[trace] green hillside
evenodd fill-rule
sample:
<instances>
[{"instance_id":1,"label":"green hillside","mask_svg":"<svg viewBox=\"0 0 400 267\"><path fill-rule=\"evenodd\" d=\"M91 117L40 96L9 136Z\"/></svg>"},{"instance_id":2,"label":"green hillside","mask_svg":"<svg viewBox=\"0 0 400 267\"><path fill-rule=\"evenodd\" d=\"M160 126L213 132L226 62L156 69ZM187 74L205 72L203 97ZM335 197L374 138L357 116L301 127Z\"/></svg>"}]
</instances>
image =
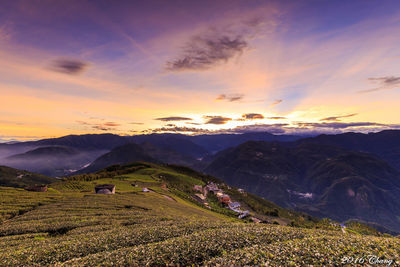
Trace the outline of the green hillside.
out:
<instances>
[{"instance_id":1,"label":"green hillside","mask_svg":"<svg viewBox=\"0 0 400 267\"><path fill-rule=\"evenodd\" d=\"M57 181L57 179L38 174L22 170L20 170L4 166L0 166L0 186L15 187L24 187L28 185L43 184L48 184Z\"/></svg>"},{"instance_id":2,"label":"green hillside","mask_svg":"<svg viewBox=\"0 0 400 267\"><path fill-rule=\"evenodd\" d=\"M210 181L220 182L213 177L201 174L184 167L141 163L135 163L123 166L112 166L94 174L76 175L50 185L48 192L29 192L18 188L0 187L3 221L0 225L0 261L2 266L130 266L203 265L212 266L269 264L273 266L291 265L302 266L306 264L323 265L340 265L344 257L366 257L371 254L387 259L400 259L400 242L399 238L362 235L349 231L344 233L330 221L317 221L309 216L282 209L271 203L247 193L243 194L232 188L219 184L225 192L251 210L252 214L268 221L275 217L274 224L251 223L247 220L240 220L209 196L211 210L193 199L193 185L204 185ZM111 183L116 185L116 193L112 195L94 194L94 185ZM149 188L152 192L141 192L144 187Z\"/></svg>"}]
</instances>

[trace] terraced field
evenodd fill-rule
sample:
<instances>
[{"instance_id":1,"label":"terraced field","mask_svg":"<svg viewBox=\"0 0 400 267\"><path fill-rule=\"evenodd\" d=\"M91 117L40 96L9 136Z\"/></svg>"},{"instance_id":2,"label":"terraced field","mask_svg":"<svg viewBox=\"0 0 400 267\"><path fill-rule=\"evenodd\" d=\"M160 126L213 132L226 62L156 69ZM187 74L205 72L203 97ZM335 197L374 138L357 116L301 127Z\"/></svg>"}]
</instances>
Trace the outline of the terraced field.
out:
<instances>
[{"instance_id":1,"label":"terraced field","mask_svg":"<svg viewBox=\"0 0 400 267\"><path fill-rule=\"evenodd\" d=\"M11 216L0 224L0 266L181 266L193 265L222 266L268 265L270 266L341 265L346 262L362 266L370 260L369 255L377 256L382 261L391 261L392 266L400 264L400 239L393 237L380 237L348 233L343 233L339 230L310 229L266 224L247 223L206 209L161 187L163 183L153 171L143 169L137 173L119 174L112 178L86 179L89 181L70 180L52 185L49 193L29 192L11 188L2 188L2 193L6 192L8 201L4 197L2 204L7 203L8 210L13 210L10 199L14 199L14 209L20 209L30 203L42 203L28 206L23 212ZM116 195L99 195L86 191L98 183L111 182L117 185ZM154 192L145 193L131 183L153 184ZM186 177L182 174L170 180L172 184ZM189 184L200 181L189 180Z\"/></svg>"}]
</instances>

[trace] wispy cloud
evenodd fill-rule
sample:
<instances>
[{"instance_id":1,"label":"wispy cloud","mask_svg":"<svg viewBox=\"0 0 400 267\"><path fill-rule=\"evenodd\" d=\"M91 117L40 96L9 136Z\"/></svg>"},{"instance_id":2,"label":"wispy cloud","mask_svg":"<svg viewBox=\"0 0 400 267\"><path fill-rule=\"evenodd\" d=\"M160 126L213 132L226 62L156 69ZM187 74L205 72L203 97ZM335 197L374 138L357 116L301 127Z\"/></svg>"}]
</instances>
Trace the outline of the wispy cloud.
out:
<instances>
[{"instance_id":1,"label":"wispy cloud","mask_svg":"<svg viewBox=\"0 0 400 267\"><path fill-rule=\"evenodd\" d=\"M249 41L257 34L259 29L265 21L260 16L248 18L244 21L235 22L229 25L223 25L216 26L214 25L201 33L192 36L183 46L180 55L166 63L166 69L170 71L205 70L213 67L222 63L225 63L243 53L249 46Z\"/></svg>"},{"instance_id":2,"label":"wispy cloud","mask_svg":"<svg viewBox=\"0 0 400 267\"><path fill-rule=\"evenodd\" d=\"M121 126L121 124L114 122L96 123L84 121L77 120L79 121L75 121L81 125L90 126L90 128L95 129L93 130L108 131L116 131L117 129L117 127Z\"/></svg>"},{"instance_id":3,"label":"wispy cloud","mask_svg":"<svg viewBox=\"0 0 400 267\"><path fill-rule=\"evenodd\" d=\"M243 99L244 95L245 94L220 94L216 99L216 100L221 101L223 100L231 102L239 101Z\"/></svg>"},{"instance_id":4,"label":"wispy cloud","mask_svg":"<svg viewBox=\"0 0 400 267\"><path fill-rule=\"evenodd\" d=\"M199 70L203 70L208 69L216 65L227 61L243 52L245 48L247 48L248 44L244 37L240 35L234 36L224 35L220 35L217 33L200 36L195 36L184 46L182 55L171 61L167 61L167 70L172 71Z\"/></svg>"},{"instance_id":5,"label":"wispy cloud","mask_svg":"<svg viewBox=\"0 0 400 267\"><path fill-rule=\"evenodd\" d=\"M229 118L221 116L204 116L205 120L206 119L208 120L204 123L207 124L212 124L219 125L226 124L227 122L232 120L232 118Z\"/></svg>"},{"instance_id":6,"label":"wispy cloud","mask_svg":"<svg viewBox=\"0 0 400 267\"><path fill-rule=\"evenodd\" d=\"M254 113L246 113L248 114L243 114L242 117L243 118L247 120L262 119L264 119L264 116L262 114Z\"/></svg>"},{"instance_id":7,"label":"wispy cloud","mask_svg":"<svg viewBox=\"0 0 400 267\"><path fill-rule=\"evenodd\" d=\"M268 119L275 120L288 119L286 117L280 116L274 116L272 117L265 117Z\"/></svg>"},{"instance_id":8,"label":"wispy cloud","mask_svg":"<svg viewBox=\"0 0 400 267\"><path fill-rule=\"evenodd\" d=\"M189 133L200 134L213 133L214 131L206 129L190 127L183 127L173 126L171 127L164 127L152 129L150 129L142 131L142 133L157 133L172 132Z\"/></svg>"},{"instance_id":9,"label":"wispy cloud","mask_svg":"<svg viewBox=\"0 0 400 267\"><path fill-rule=\"evenodd\" d=\"M296 126L301 127L323 128L342 129L344 129L352 127L361 127L380 126L390 126L390 125L372 122L352 122L352 123L334 122L314 123L310 122L300 122L296 123Z\"/></svg>"},{"instance_id":10,"label":"wispy cloud","mask_svg":"<svg viewBox=\"0 0 400 267\"><path fill-rule=\"evenodd\" d=\"M86 70L87 66L89 65L85 62L79 60L71 59L58 59L53 61L50 68L54 71L71 75L76 75L81 73Z\"/></svg>"},{"instance_id":11,"label":"wispy cloud","mask_svg":"<svg viewBox=\"0 0 400 267\"><path fill-rule=\"evenodd\" d=\"M170 117L157 118L154 120L165 121L163 122L176 121L188 121L192 120L192 118L184 117L176 116L172 116Z\"/></svg>"},{"instance_id":12,"label":"wispy cloud","mask_svg":"<svg viewBox=\"0 0 400 267\"><path fill-rule=\"evenodd\" d=\"M275 101L270 105L272 107L277 105L283 102L283 100L281 99L279 99Z\"/></svg>"},{"instance_id":13,"label":"wispy cloud","mask_svg":"<svg viewBox=\"0 0 400 267\"><path fill-rule=\"evenodd\" d=\"M111 127L115 127L120 126L120 124L113 122L107 122L103 124L104 126Z\"/></svg>"},{"instance_id":14,"label":"wispy cloud","mask_svg":"<svg viewBox=\"0 0 400 267\"><path fill-rule=\"evenodd\" d=\"M392 89L400 87L400 77L392 76L385 76L387 77L369 78L367 80L375 84L379 84L377 85L380 87L369 89L359 91L359 93L366 93L373 92L386 89Z\"/></svg>"},{"instance_id":15,"label":"wispy cloud","mask_svg":"<svg viewBox=\"0 0 400 267\"><path fill-rule=\"evenodd\" d=\"M344 115L340 116L336 116L328 117L320 119L320 121L335 121L337 122L341 120L339 119L351 117L358 115L358 113L354 113L352 114Z\"/></svg>"}]
</instances>

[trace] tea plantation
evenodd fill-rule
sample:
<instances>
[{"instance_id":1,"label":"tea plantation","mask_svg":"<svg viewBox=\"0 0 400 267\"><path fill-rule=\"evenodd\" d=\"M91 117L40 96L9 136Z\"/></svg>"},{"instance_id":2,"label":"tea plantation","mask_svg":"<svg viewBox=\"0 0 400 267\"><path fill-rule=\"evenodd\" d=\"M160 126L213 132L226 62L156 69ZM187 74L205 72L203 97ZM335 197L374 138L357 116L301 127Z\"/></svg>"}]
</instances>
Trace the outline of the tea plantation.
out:
<instances>
[{"instance_id":1,"label":"tea plantation","mask_svg":"<svg viewBox=\"0 0 400 267\"><path fill-rule=\"evenodd\" d=\"M338 266L346 264L360 266L377 263L394 266L400 264L400 238L380 235L367 235L352 231L344 232L329 221L317 221L309 219L304 215L277 208L271 203L265 201L265 209L255 208L268 219L269 209L274 209L281 215L275 220L291 226L271 224L253 223L246 220L240 220L228 213L223 212L224 207L209 210L189 197L194 184L204 184L212 178L173 166L160 166L152 164L134 164L123 167L111 167L95 174L71 177L50 185L48 192L29 192L18 188L4 187L0 188L1 197L0 250L0 266L181 266L194 265L217 266L251 266L255 265L278 266ZM116 185L116 195L96 195L93 189L95 184L111 183ZM248 201L244 196L241 201L258 208L250 194ZM152 192L142 192L143 187L149 188Z\"/></svg>"}]
</instances>

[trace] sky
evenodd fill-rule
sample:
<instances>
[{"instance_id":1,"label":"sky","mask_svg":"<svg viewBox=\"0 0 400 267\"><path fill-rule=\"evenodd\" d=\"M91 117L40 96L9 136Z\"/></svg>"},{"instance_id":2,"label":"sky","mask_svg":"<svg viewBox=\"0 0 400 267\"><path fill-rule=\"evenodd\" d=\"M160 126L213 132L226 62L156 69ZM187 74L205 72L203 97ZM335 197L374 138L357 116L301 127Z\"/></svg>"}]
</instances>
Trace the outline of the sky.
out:
<instances>
[{"instance_id":1,"label":"sky","mask_svg":"<svg viewBox=\"0 0 400 267\"><path fill-rule=\"evenodd\" d=\"M1 0L0 13L0 142L15 140L30 140L74 134L105 133L128 135L169 132L188 134L239 133L255 131L266 131L277 134L297 134L338 133L351 131L368 132L400 128L400 49L400 2L388 0L372 1L320 0L272 1L250 0L155 1L91 0Z\"/></svg>"}]
</instances>

